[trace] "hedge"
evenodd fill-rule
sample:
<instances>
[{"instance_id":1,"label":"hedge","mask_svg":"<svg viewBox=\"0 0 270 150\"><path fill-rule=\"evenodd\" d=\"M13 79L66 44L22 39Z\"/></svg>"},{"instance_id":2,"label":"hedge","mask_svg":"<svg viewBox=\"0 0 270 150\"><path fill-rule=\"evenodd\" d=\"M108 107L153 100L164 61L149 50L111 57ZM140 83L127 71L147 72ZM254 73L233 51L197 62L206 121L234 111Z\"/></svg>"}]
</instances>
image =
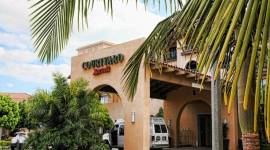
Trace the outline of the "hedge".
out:
<instances>
[{"instance_id":1,"label":"hedge","mask_svg":"<svg viewBox=\"0 0 270 150\"><path fill-rule=\"evenodd\" d=\"M0 146L10 146L11 142L12 141L0 140Z\"/></svg>"}]
</instances>

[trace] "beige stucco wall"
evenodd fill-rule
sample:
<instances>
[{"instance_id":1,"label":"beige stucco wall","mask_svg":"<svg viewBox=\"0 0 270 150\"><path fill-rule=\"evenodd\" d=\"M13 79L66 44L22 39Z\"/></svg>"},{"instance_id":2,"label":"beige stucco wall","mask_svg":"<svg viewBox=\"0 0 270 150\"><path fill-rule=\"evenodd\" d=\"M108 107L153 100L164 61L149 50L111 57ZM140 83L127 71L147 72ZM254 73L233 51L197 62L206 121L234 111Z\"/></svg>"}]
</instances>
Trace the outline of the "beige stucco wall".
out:
<instances>
[{"instance_id":1,"label":"beige stucco wall","mask_svg":"<svg viewBox=\"0 0 270 150\"><path fill-rule=\"evenodd\" d=\"M123 69L128 60L136 49L141 45L144 39L139 39L131 41L120 44L117 44L107 48L95 50L88 49L90 50L86 53L80 55L72 57L71 64L71 81L82 77L90 82L88 88L93 89L98 86L103 85L109 85L115 89L118 93L121 99L122 104L124 109L125 129L125 135L124 139L125 141L124 148L130 150L148 150L150 146L149 117L149 101L150 97L149 84L150 77L149 73L145 70L142 64L139 74L139 79L138 83L139 87L133 101L128 101L127 97L124 93L121 82L122 74ZM125 57L123 62L117 64L111 65L111 71L97 76L93 76L93 69L87 70L83 70L82 66L82 62L88 61L113 55L119 54L119 53L123 54ZM135 123L131 123L131 113L135 111ZM126 136L131 135L133 136Z\"/></svg>"},{"instance_id":2,"label":"beige stucco wall","mask_svg":"<svg viewBox=\"0 0 270 150\"><path fill-rule=\"evenodd\" d=\"M115 102L117 103L112 103L104 104L104 105L107 109L112 120L114 121L118 119L123 119L124 117L124 110L123 106L121 102Z\"/></svg>"},{"instance_id":3,"label":"beige stucco wall","mask_svg":"<svg viewBox=\"0 0 270 150\"><path fill-rule=\"evenodd\" d=\"M186 144L185 142L194 146L197 146L198 144L198 115L201 114L211 114L211 108L209 105L202 101L195 101L185 106L180 117L179 122L180 127L179 128L180 132L184 130L189 130L191 135L189 138L189 141L186 141L186 139L180 139L180 136L178 139L180 140L177 142L182 142L182 144Z\"/></svg>"},{"instance_id":4,"label":"beige stucco wall","mask_svg":"<svg viewBox=\"0 0 270 150\"><path fill-rule=\"evenodd\" d=\"M195 120L193 119L195 118L192 119L192 112L188 111L185 112L185 107L195 102L201 101L211 106L211 91L207 90L203 90L201 91L198 89L190 87L180 87L180 88L176 90L171 92L167 95L167 99L164 102L164 111L165 121L168 122L170 121L171 125L169 128L170 134L172 138L172 142L173 146L177 147L179 143L179 131L182 127L190 128L194 130L195 138L197 138L196 136L198 131L196 131L197 129L197 123L190 120ZM227 120L228 126L228 132L229 146L229 150L238 150L239 129L237 115L237 101L235 101L234 108L230 114L228 114L226 105L225 107L222 98L222 105L221 109L222 113L222 121ZM209 109L203 109L207 107L205 107L201 110L197 109L196 111L198 111L207 112L211 113L211 111L209 112ZM196 95L193 95L193 90L195 91ZM180 117L181 113L184 117L185 118ZM184 122L183 124L181 123Z\"/></svg>"},{"instance_id":5,"label":"beige stucco wall","mask_svg":"<svg viewBox=\"0 0 270 150\"><path fill-rule=\"evenodd\" d=\"M179 124L180 116L186 105L195 101L202 101L210 105L211 101L211 95L210 91L204 90L201 91L198 89L193 88L189 87L180 87L180 88L169 93L168 92L167 98L164 102L164 113L165 121L167 122L171 122L171 125L169 129L170 131L173 146L178 146L179 136ZM196 94L194 96L193 90L194 90Z\"/></svg>"},{"instance_id":6,"label":"beige stucco wall","mask_svg":"<svg viewBox=\"0 0 270 150\"><path fill-rule=\"evenodd\" d=\"M150 110L149 111L150 115L154 115L153 116L157 114L158 113L160 108L163 108L163 104L164 100L156 99L152 99L151 97L149 105L150 109L149 107Z\"/></svg>"},{"instance_id":7,"label":"beige stucco wall","mask_svg":"<svg viewBox=\"0 0 270 150\"><path fill-rule=\"evenodd\" d=\"M107 109L109 113L109 114L113 121L114 121L118 119L123 119L124 117L124 109L123 105L121 101L121 98L115 94L110 94L109 101L106 105L105 103L104 105ZM163 108L163 100L155 99L150 99L149 104L149 114L154 116L158 113L160 108Z\"/></svg>"},{"instance_id":8,"label":"beige stucco wall","mask_svg":"<svg viewBox=\"0 0 270 150\"><path fill-rule=\"evenodd\" d=\"M128 60L138 47L143 43L144 39L138 39L120 44L115 44L109 43L98 46L97 45L93 48L86 46L79 49L79 55L72 57L71 68L71 80L77 79L81 77L89 81L89 88L92 89L102 85L109 85L117 91L118 95L121 100L113 103L104 105L108 108L113 118L125 118L125 149L130 150L149 150L150 143L149 116L158 111L159 107L163 102L158 100L150 100L150 72L144 68L142 63L139 74L138 87L137 92L133 101L129 101L123 90L121 82L122 80L122 72ZM189 79L184 76L177 76L172 73L167 73L161 74L152 70L151 75L151 79L159 80L173 83L183 86L178 89L168 93L166 100L164 100L164 109L165 121L166 123L170 122L169 130L172 138L172 142L174 146L177 146L179 139L179 129L181 125L180 122L185 122L179 117L182 112L188 114L190 113L184 111L185 106L195 101L202 101L209 105L211 104L210 87L209 83L205 85L205 89L192 88L193 84L198 82L190 78ZM111 71L97 76L93 76L93 69L85 70L81 67L82 63L83 62L96 59L118 54L121 53L126 57L122 63L111 65ZM232 113L229 115L225 113L225 109L223 109L223 119L226 118L229 124L229 137L233 139L231 144L234 148L237 140L235 133L238 133L237 127L237 111ZM170 62L170 64L183 68L190 59L196 60L195 54L191 59L190 56L182 56L181 51L177 51L177 62ZM135 123L131 123L131 112L135 112ZM205 112L205 110L201 110L200 112Z\"/></svg>"}]
</instances>

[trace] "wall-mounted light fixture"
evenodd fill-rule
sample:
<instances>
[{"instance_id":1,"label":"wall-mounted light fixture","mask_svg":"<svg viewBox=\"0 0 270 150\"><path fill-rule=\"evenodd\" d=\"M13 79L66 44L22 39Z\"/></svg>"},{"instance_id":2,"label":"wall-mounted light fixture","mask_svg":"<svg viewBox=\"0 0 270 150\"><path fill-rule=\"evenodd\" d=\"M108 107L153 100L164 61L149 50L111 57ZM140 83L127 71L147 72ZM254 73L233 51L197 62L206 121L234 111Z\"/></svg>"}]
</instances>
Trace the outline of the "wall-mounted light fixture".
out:
<instances>
[{"instance_id":1,"label":"wall-mounted light fixture","mask_svg":"<svg viewBox=\"0 0 270 150\"><path fill-rule=\"evenodd\" d=\"M224 117L223 123L226 124L228 123L227 119L225 118Z\"/></svg>"},{"instance_id":2,"label":"wall-mounted light fixture","mask_svg":"<svg viewBox=\"0 0 270 150\"><path fill-rule=\"evenodd\" d=\"M135 123L135 114L136 116L135 112L131 112L131 123Z\"/></svg>"}]
</instances>

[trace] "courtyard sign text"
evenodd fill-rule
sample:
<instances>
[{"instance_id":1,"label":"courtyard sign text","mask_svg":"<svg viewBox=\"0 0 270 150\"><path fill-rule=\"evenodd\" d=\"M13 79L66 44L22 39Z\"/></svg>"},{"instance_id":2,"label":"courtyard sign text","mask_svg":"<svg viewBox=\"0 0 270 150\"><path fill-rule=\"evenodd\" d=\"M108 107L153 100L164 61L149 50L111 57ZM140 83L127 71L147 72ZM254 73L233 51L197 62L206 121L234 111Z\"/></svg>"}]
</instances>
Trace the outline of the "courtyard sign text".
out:
<instances>
[{"instance_id":1,"label":"courtyard sign text","mask_svg":"<svg viewBox=\"0 0 270 150\"><path fill-rule=\"evenodd\" d=\"M111 68L110 70L110 65L117 64L117 63L121 63L124 59L124 55L122 54L116 54L118 55L114 55L106 57L93 60L92 60L85 62L82 63L82 67L84 70L88 70L89 69L94 68L94 72L93 75L98 75L103 73L110 72Z\"/></svg>"}]
</instances>

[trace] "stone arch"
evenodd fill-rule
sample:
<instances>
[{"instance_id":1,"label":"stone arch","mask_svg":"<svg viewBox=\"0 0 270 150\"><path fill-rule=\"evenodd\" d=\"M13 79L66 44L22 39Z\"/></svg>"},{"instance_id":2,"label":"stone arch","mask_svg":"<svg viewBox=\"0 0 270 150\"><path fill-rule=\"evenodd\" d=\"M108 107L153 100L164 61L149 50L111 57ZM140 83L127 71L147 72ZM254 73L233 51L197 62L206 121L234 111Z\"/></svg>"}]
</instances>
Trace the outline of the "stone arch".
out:
<instances>
[{"instance_id":1,"label":"stone arch","mask_svg":"<svg viewBox=\"0 0 270 150\"><path fill-rule=\"evenodd\" d=\"M210 101L203 99L196 99L194 100L190 100L185 102L182 106L183 107L180 107L177 114L176 125L176 141L178 146L180 143L180 138L179 140L180 134L180 129L181 127L180 122L182 114L185 109L188 106L192 104L200 103L205 105L211 114L211 106ZM193 144L192 146L194 146Z\"/></svg>"},{"instance_id":2,"label":"stone arch","mask_svg":"<svg viewBox=\"0 0 270 150\"><path fill-rule=\"evenodd\" d=\"M102 96L107 96L108 102L106 103L105 104L103 100L103 102L105 107L107 108L112 119L114 122L117 119L124 119L125 114L124 113L124 101L120 92L118 92L118 90L112 86L108 84L101 84L92 89L95 91L99 91Z\"/></svg>"}]
</instances>

